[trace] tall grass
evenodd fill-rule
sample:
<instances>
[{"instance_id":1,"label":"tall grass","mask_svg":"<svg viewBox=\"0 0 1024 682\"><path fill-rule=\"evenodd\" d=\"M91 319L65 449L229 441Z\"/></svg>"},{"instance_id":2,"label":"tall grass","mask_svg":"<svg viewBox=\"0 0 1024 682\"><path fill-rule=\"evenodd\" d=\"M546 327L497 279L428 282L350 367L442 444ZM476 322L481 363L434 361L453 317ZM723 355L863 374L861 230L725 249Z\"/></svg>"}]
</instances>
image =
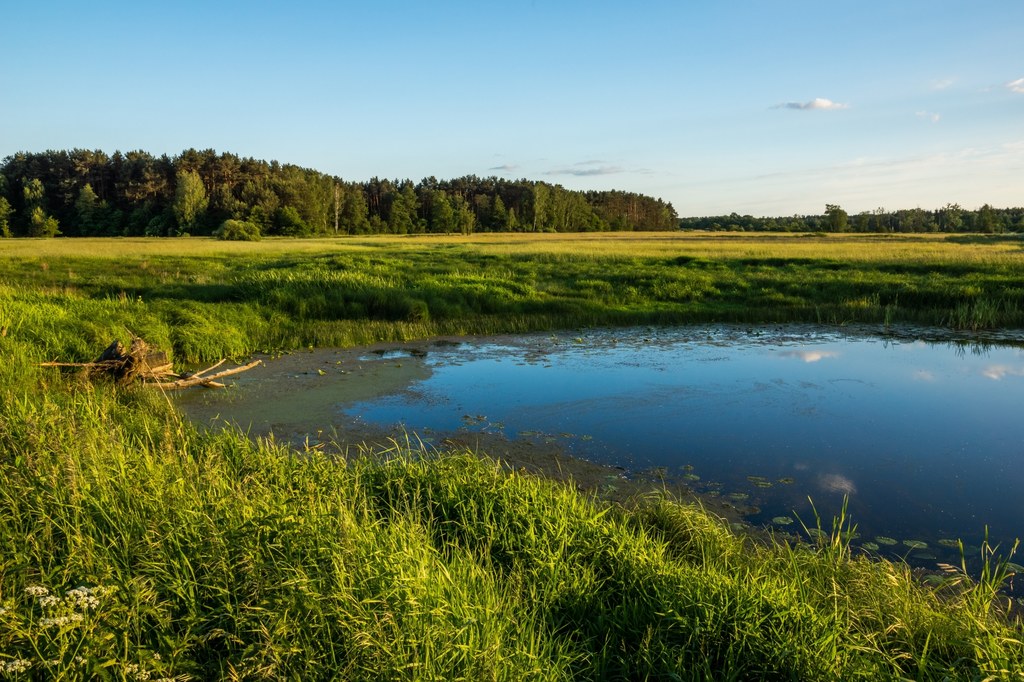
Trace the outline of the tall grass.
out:
<instances>
[{"instance_id":1,"label":"tall grass","mask_svg":"<svg viewBox=\"0 0 1024 682\"><path fill-rule=\"evenodd\" d=\"M468 452L430 453L403 441L386 450L339 459L288 450L271 442L252 443L237 433L199 434L170 414L158 394L74 384L21 399L6 390L0 414L0 540L6 548L0 573L0 661L25 661L37 677L173 678L430 679L966 679L1015 676L1024 668L1020 631L1002 621L968 590L942 600L897 565L851 557L838 540L820 548L746 542L699 508L653 497L632 508L603 505L566 486L509 472Z\"/></svg>"},{"instance_id":2,"label":"tall grass","mask_svg":"<svg viewBox=\"0 0 1024 682\"><path fill-rule=\"evenodd\" d=\"M967 330L1024 328L1024 253L1016 239L958 241L944 236L902 238L703 235L490 236L291 241L230 244L213 240L14 240L0 263L0 297L9 333L18 334L17 320L42 316L55 335L65 336L60 355L80 359L104 339L136 332L170 345L181 360L198 361L262 349L314 345L334 345L439 334L494 333L584 326L701 322L867 324L927 324Z\"/></svg>"},{"instance_id":3,"label":"tall grass","mask_svg":"<svg viewBox=\"0 0 1024 682\"><path fill-rule=\"evenodd\" d=\"M604 504L567 486L519 474L468 451L429 451L403 440L386 449L353 451L343 458L247 439L237 432L201 433L180 420L160 393L108 386L36 366L44 359L90 359L114 337L136 332L187 361L242 354L258 348L357 343L432 334L522 330L582 321L627 323L648 319L845 316L891 307L900 315L952 310L941 301L989 299L988 283L1014 277L1015 262L957 264L959 274L891 271L892 265L851 266L842 284L837 264L737 262L723 256L685 260L659 252L693 248L688 242L643 242L655 255L606 248L614 241L595 239L592 251L569 255L567 242L371 240L330 245L329 253L300 253L298 247L257 245L234 260L205 252L207 242L187 241L197 254L184 259L141 242L122 260L51 252L0 259L0 622L0 679L532 679L833 680L860 679L1023 679L1022 628L994 607L1008 564L993 564L977 583L960 571L940 589L924 586L901 565L850 555L842 518L817 546L744 540L702 509L655 496L626 507ZM877 285L888 276L902 283L891 291ZM859 291L855 306L839 299L849 291ZM777 249L768 241L742 249ZM826 291L812 304L808 290Z\"/></svg>"}]
</instances>

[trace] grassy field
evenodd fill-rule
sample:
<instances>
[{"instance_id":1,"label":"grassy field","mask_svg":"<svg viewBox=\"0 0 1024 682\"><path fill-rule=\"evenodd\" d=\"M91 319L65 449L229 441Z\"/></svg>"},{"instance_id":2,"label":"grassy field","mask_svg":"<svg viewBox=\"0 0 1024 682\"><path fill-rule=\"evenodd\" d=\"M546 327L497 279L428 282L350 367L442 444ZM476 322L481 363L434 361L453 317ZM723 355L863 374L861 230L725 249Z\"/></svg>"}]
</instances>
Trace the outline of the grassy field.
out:
<instances>
[{"instance_id":1,"label":"grassy field","mask_svg":"<svg viewBox=\"0 0 1024 682\"><path fill-rule=\"evenodd\" d=\"M38 315L67 332L54 348L62 357L86 359L104 339L130 329L194 362L258 349L356 344L381 339L613 325L702 322L868 324L915 323L958 329L1024 328L1024 251L1017 237L737 235L652 233L633 235L487 235L459 237L280 240L231 244L207 239L7 240L0 263L0 328L31 324Z\"/></svg>"},{"instance_id":2,"label":"grassy field","mask_svg":"<svg viewBox=\"0 0 1024 682\"><path fill-rule=\"evenodd\" d=\"M941 680L1024 679L1024 633L997 593L1008 567L995 561L978 581L952 566L938 584L922 584L903 566L850 555L842 520L825 520L817 547L752 543L699 509L653 496L626 507L606 505L556 483L510 472L472 452L425 452L404 442L343 461L229 433L201 433L179 419L161 394L142 387L122 389L36 366L42 359L90 360L113 338L137 333L186 361L241 356L258 349L358 343L450 333L482 333L579 326L686 321L928 323L960 328L1022 328L1024 258L1015 239L687 235L513 236L320 240L230 244L207 240L21 240L0 242L0 611L0 679L422 679Z\"/></svg>"}]
</instances>

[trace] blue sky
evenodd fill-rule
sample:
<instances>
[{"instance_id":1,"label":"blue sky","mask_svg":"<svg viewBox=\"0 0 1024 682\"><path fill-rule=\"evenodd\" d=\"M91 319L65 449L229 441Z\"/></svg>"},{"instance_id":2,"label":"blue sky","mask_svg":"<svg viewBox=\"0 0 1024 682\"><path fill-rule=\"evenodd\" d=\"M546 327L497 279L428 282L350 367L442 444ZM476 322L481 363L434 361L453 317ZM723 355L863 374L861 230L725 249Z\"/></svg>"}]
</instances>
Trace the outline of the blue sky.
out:
<instances>
[{"instance_id":1,"label":"blue sky","mask_svg":"<svg viewBox=\"0 0 1024 682\"><path fill-rule=\"evenodd\" d=\"M951 201L967 208L1024 204L1024 2L848 1L721 2L403 2L66 2L2 0L0 38L6 56L0 70L0 158L19 151L81 148L177 154L189 146L308 166L350 180L497 175L558 183L573 189L626 189L665 198L684 216L730 213L772 215L822 213L826 203L838 203L852 213L879 208L937 208Z\"/></svg>"}]
</instances>

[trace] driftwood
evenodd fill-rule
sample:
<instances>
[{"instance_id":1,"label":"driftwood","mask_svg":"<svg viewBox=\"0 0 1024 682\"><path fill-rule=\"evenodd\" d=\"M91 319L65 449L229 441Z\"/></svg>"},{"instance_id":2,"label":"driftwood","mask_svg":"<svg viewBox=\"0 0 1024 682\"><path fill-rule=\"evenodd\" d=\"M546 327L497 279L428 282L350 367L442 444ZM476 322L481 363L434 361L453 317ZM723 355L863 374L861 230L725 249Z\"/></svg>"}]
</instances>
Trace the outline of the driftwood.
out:
<instances>
[{"instance_id":1,"label":"driftwood","mask_svg":"<svg viewBox=\"0 0 1024 682\"><path fill-rule=\"evenodd\" d=\"M225 359L205 369L192 373L176 373L165 352L151 349L143 339L134 337L127 352L119 341L112 342L95 361L88 363L72 363L50 362L40 364L46 367L74 367L87 369L90 377L107 377L122 385L141 380L145 385L170 390L199 386L224 388L224 384L216 380L246 371L262 363L260 359L240 367L208 374L225 363Z\"/></svg>"},{"instance_id":2,"label":"driftwood","mask_svg":"<svg viewBox=\"0 0 1024 682\"><path fill-rule=\"evenodd\" d=\"M170 390L182 389L200 385L210 387L224 387L224 385L215 380L243 372L262 364L262 360L257 360L245 365L206 376L209 371L214 367L193 374L181 374L175 381L147 384L155 387ZM223 363L221 360L215 367Z\"/></svg>"}]
</instances>

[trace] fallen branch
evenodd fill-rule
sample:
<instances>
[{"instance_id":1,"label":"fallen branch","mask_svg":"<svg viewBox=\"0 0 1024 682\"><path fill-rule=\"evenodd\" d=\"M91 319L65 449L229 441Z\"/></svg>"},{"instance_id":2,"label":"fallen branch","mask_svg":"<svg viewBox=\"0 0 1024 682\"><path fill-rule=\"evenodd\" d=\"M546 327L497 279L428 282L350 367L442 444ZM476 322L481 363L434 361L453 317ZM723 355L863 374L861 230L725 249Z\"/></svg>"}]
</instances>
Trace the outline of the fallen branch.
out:
<instances>
[{"instance_id":1,"label":"fallen branch","mask_svg":"<svg viewBox=\"0 0 1024 682\"><path fill-rule=\"evenodd\" d=\"M95 361L82 363L50 362L39 363L43 367L71 367L87 369L90 376L103 376L111 378L120 384L127 384L139 379L144 385L170 390L199 386L223 388L224 384L216 380L243 372L259 365L263 361L257 360L246 365L212 374L208 374L225 363L223 359L211 366L193 373L175 373L166 353L152 350L141 338L135 337L132 341L130 351L126 351L119 341L112 342Z\"/></svg>"},{"instance_id":2,"label":"fallen branch","mask_svg":"<svg viewBox=\"0 0 1024 682\"><path fill-rule=\"evenodd\" d=\"M224 387L224 384L220 384L216 380L243 372L262 364L262 360L256 360L246 365L223 371L217 373L206 377L204 373L213 368L188 376L188 375L171 382L151 383L146 383L147 386L168 390L177 390L199 385L211 387Z\"/></svg>"}]
</instances>

